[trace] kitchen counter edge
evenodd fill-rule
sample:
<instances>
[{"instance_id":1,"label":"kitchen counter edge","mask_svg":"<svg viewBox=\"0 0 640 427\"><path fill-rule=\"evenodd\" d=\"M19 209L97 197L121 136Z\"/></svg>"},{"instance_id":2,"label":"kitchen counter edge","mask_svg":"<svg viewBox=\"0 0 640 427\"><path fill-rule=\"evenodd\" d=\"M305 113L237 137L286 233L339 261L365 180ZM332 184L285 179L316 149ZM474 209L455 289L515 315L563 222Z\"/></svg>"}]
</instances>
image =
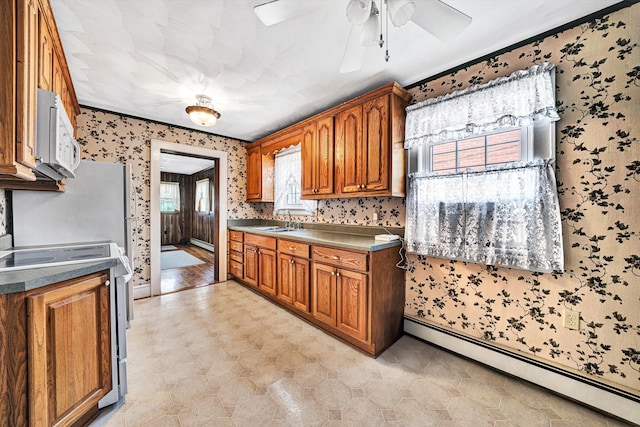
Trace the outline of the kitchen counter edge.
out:
<instances>
[{"instance_id":1,"label":"kitchen counter edge","mask_svg":"<svg viewBox=\"0 0 640 427\"><path fill-rule=\"evenodd\" d=\"M49 267L34 268L0 273L0 295L16 293L27 291L50 285L117 266L118 260L112 258L103 260L77 264Z\"/></svg>"},{"instance_id":2,"label":"kitchen counter edge","mask_svg":"<svg viewBox=\"0 0 640 427\"><path fill-rule=\"evenodd\" d=\"M401 246L401 240L385 241L380 241L376 240L371 236L333 231L322 231L310 229L303 229L306 235L304 236L290 234L287 232L275 232L264 230L255 229L254 226L249 226L231 225L228 229L240 232L274 237L279 239L297 241L306 243L330 246L341 248L368 251L372 252L389 248Z\"/></svg>"}]
</instances>

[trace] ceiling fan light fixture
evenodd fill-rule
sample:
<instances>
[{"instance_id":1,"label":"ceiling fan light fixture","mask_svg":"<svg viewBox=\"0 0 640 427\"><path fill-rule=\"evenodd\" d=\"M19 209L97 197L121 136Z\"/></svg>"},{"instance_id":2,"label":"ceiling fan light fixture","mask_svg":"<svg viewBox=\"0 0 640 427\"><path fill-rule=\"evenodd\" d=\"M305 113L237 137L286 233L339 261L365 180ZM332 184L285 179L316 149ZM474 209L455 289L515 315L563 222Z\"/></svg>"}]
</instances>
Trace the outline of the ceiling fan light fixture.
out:
<instances>
[{"instance_id":1,"label":"ceiling fan light fixture","mask_svg":"<svg viewBox=\"0 0 640 427\"><path fill-rule=\"evenodd\" d=\"M346 10L346 14L350 22L354 25L361 25L365 23L370 16L373 0L350 0L347 6Z\"/></svg>"},{"instance_id":2,"label":"ceiling fan light fixture","mask_svg":"<svg viewBox=\"0 0 640 427\"><path fill-rule=\"evenodd\" d=\"M372 4L371 11L369 17L364 24L361 31L360 38L360 44L364 46L370 46L378 44L379 16L379 12L374 2Z\"/></svg>"},{"instance_id":3,"label":"ceiling fan light fixture","mask_svg":"<svg viewBox=\"0 0 640 427\"><path fill-rule=\"evenodd\" d=\"M205 95L196 95L196 105L188 106L185 110L189 116L193 123L203 126L214 126L221 115L220 113L213 109L213 105L211 103L211 98Z\"/></svg>"},{"instance_id":4,"label":"ceiling fan light fixture","mask_svg":"<svg viewBox=\"0 0 640 427\"><path fill-rule=\"evenodd\" d=\"M392 22L395 27L399 27L405 25L411 18L415 9L415 0L386 0L387 7L388 13Z\"/></svg>"}]
</instances>

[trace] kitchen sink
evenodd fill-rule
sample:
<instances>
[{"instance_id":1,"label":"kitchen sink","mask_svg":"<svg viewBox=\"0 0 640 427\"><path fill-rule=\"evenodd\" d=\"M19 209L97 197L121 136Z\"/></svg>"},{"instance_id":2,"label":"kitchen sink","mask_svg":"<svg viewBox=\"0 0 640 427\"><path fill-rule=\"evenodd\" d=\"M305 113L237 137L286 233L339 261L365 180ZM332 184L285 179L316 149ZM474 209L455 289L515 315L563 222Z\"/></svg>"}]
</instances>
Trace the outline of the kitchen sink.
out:
<instances>
[{"instance_id":1,"label":"kitchen sink","mask_svg":"<svg viewBox=\"0 0 640 427\"><path fill-rule=\"evenodd\" d=\"M266 231L274 232L278 232L291 231L286 228L277 226L261 226L259 227L251 227L255 230Z\"/></svg>"}]
</instances>

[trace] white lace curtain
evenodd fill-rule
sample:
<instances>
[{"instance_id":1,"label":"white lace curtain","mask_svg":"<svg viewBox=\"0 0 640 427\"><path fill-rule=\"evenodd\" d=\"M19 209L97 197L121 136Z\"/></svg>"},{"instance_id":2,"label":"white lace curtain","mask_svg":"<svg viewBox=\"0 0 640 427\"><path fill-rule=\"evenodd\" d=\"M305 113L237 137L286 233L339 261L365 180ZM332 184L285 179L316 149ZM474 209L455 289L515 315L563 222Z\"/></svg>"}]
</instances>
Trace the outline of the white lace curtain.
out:
<instances>
[{"instance_id":1,"label":"white lace curtain","mask_svg":"<svg viewBox=\"0 0 640 427\"><path fill-rule=\"evenodd\" d=\"M161 211L180 211L180 186L178 182L161 182L160 189Z\"/></svg>"},{"instance_id":2,"label":"white lace curtain","mask_svg":"<svg viewBox=\"0 0 640 427\"><path fill-rule=\"evenodd\" d=\"M285 214L288 212L299 215L310 215L315 214L317 202L310 200L301 200L301 147L299 144L295 146L286 148L280 151L275 155L274 170L274 214Z\"/></svg>"},{"instance_id":3,"label":"white lace curtain","mask_svg":"<svg viewBox=\"0 0 640 427\"><path fill-rule=\"evenodd\" d=\"M478 85L419 103L407 107L405 138L405 148L411 148L420 145L459 139L501 128L518 127L529 124L534 120L544 117L552 121L559 120L555 103L554 64L544 62L525 70L518 71L507 77L499 78L482 85Z\"/></svg>"},{"instance_id":4,"label":"white lace curtain","mask_svg":"<svg viewBox=\"0 0 640 427\"><path fill-rule=\"evenodd\" d=\"M563 271L563 249L559 208L553 164L553 160L538 160L528 163L518 163L493 168L486 171L452 175L412 174L407 205L407 217L405 235L408 251L423 255L519 268L539 272Z\"/></svg>"}]
</instances>

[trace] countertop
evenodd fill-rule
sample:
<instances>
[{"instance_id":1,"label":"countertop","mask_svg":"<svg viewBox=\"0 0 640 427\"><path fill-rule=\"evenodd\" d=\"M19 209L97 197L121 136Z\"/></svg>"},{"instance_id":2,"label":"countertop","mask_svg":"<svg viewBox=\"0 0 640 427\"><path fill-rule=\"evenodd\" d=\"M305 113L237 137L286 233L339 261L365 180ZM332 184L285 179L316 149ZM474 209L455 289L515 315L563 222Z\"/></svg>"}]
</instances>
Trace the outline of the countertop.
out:
<instances>
[{"instance_id":1,"label":"countertop","mask_svg":"<svg viewBox=\"0 0 640 427\"><path fill-rule=\"evenodd\" d=\"M15 293L26 291L60 282L114 267L119 263L118 259L110 258L112 259L67 265L48 267L32 268L28 269L4 272L0 273L0 295Z\"/></svg>"},{"instance_id":2,"label":"countertop","mask_svg":"<svg viewBox=\"0 0 640 427\"><path fill-rule=\"evenodd\" d=\"M401 240L385 241L381 241L375 240L373 233L365 234L365 231L358 230L352 227L351 229L334 226L330 229L304 228L296 230L277 232L257 229L258 225L246 225L229 225L228 228L232 230L289 240L315 244L319 244L333 246L341 248L368 251L376 251L388 248L401 246ZM374 229L379 235L388 233L383 229Z\"/></svg>"}]
</instances>

